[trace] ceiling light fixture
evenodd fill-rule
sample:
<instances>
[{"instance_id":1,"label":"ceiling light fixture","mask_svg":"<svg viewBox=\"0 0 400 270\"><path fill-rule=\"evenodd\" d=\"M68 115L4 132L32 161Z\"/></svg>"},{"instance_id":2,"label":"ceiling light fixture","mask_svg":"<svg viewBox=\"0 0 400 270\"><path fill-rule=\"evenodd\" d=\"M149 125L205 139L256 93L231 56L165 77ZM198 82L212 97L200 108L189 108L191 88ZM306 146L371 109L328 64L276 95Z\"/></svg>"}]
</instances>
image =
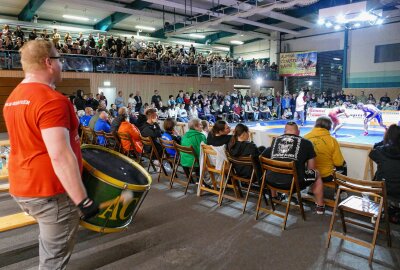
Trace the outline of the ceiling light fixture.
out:
<instances>
[{"instance_id":1,"label":"ceiling light fixture","mask_svg":"<svg viewBox=\"0 0 400 270\"><path fill-rule=\"evenodd\" d=\"M63 18L75 20L85 21L89 21L89 18L85 17L77 16L73 15L69 15L65 14L61 16L63 17Z\"/></svg>"},{"instance_id":2,"label":"ceiling light fixture","mask_svg":"<svg viewBox=\"0 0 400 270\"><path fill-rule=\"evenodd\" d=\"M135 28L143 30L151 31L155 31L156 29L153 27L151 27L138 25L136 26L135 27Z\"/></svg>"},{"instance_id":3,"label":"ceiling light fixture","mask_svg":"<svg viewBox=\"0 0 400 270\"><path fill-rule=\"evenodd\" d=\"M230 43L233 44L238 45L242 45L245 43L243 41L233 40L231 40Z\"/></svg>"}]
</instances>

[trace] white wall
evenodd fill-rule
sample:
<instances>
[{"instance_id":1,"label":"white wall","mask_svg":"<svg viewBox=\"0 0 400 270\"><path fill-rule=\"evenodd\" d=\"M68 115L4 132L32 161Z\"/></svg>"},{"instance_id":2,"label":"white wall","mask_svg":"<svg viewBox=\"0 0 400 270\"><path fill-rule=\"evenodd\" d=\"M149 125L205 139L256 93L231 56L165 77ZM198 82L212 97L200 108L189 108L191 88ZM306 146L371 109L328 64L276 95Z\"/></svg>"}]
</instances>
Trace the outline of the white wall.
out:
<instances>
[{"instance_id":1,"label":"white wall","mask_svg":"<svg viewBox=\"0 0 400 270\"><path fill-rule=\"evenodd\" d=\"M374 63L375 46L380 45L396 43L400 43L400 23L393 23L384 25L367 28L352 30L349 36L349 69L350 73L369 72L398 71L398 76L400 76L400 62Z\"/></svg>"},{"instance_id":2,"label":"white wall","mask_svg":"<svg viewBox=\"0 0 400 270\"><path fill-rule=\"evenodd\" d=\"M316 51L321 52L325 51L342 50L344 41L343 38L343 32L337 32L333 33L310 36L313 32L311 31L305 31L305 37L296 37L296 39L287 40L282 42L282 52L286 46L289 52L302 51Z\"/></svg>"},{"instance_id":3,"label":"white wall","mask_svg":"<svg viewBox=\"0 0 400 270\"><path fill-rule=\"evenodd\" d=\"M256 59L263 58L269 58L270 56L270 41L268 40L260 40L262 41L258 41L247 44L236 46L233 49L233 57L236 58L241 57L245 60L250 60L254 58Z\"/></svg>"}]
</instances>

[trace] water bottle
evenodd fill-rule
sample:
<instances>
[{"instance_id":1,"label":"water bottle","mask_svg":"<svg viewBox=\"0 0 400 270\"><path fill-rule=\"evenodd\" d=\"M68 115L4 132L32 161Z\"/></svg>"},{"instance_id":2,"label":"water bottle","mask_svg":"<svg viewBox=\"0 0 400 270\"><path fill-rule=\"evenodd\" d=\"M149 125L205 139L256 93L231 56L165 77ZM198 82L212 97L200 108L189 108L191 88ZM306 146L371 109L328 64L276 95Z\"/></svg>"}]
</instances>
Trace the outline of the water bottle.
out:
<instances>
[{"instance_id":1,"label":"water bottle","mask_svg":"<svg viewBox=\"0 0 400 270\"><path fill-rule=\"evenodd\" d=\"M362 210L365 211L369 211L370 204L370 200L368 194L369 193L362 193Z\"/></svg>"}]
</instances>

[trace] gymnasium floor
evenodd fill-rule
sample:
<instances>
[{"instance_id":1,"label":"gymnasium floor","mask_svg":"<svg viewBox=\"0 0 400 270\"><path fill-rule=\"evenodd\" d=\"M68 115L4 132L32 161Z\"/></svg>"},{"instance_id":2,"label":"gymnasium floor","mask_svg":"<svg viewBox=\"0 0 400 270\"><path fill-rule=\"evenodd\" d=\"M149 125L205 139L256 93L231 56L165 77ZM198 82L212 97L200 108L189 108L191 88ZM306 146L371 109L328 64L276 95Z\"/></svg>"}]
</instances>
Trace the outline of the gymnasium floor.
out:
<instances>
[{"instance_id":1,"label":"gymnasium floor","mask_svg":"<svg viewBox=\"0 0 400 270\"><path fill-rule=\"evenodd\" d=\"M384 129L380 127L369 127L369 136L363 136L363 125L346 124L337 132L336 139L341 142L353 143L362 144L372 145L378 142L382 141L384 133ZM285 123L293 120L274 120L270 121L253 121L244 123L252 130L259 131L268 131L268 133L279 134L283 134L284 128ZM309 132L314 127L315 121L306 121L305 125L300 128L300 135L303 136ZM232 127L236 126L236 122L230 125Z\"/></svg>"}]
</instances>

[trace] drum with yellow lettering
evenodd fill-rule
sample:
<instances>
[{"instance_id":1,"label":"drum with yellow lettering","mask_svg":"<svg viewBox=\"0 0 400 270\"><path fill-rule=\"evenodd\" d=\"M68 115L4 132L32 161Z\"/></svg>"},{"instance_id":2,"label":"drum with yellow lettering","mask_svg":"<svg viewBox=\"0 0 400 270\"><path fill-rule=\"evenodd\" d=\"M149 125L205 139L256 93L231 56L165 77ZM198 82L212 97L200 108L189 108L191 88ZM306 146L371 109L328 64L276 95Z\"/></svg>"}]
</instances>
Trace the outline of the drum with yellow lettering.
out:
<instances>
[{"instance_id":1,"label":"drum with yellow lettering","mask_svg":"<svg viewBox=\"0 0 400 270\"><path fill-rule=\"evenodd\" d=\"M81 222L81 226L94 231L106 233L118 232L126 228L132 221L140 206L147 194L150 188L152 180L150 174L141 166L129 158L119 153L97 145L82 145L83 167L83 174L82 178L89 197L99 204L100 211L96 216Z\"/></svg>"}]
</instances>

